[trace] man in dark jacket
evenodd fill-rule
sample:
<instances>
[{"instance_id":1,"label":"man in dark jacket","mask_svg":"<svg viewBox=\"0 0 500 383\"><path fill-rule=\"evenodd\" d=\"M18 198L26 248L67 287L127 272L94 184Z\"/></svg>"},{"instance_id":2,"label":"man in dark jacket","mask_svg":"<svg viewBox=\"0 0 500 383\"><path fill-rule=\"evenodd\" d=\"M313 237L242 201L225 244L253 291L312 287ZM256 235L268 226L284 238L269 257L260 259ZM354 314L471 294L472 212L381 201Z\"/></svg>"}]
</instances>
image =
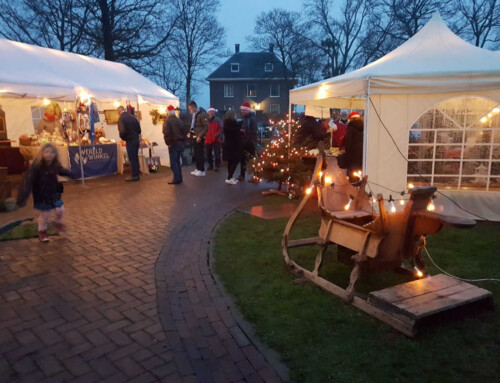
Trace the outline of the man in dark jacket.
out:
<instances>
[{"instance_id":1,"label":"man in dark jacket","mask_svg":"<svg viewBox=\"0 0 500 383\"><path fill-rule=\"evenodd\" d=\"M181 164L181 159L184 148L184 143L187 136L187 130L175 114L175 109L172 105L168 105L168 117L163 125L163 132L164 138L169 150L170 164L173 174L173 180L167 183L171 184L179 184L183 182Z\"/></svg>"},{"instance_id":2,"label":"man in dark jacket","mask_svg":"<svg viewBox=\"0 0 500 383\"><path fill-rule=\"evenodd\" d=\"M347 128L347 132L344 140L345 152L339 159L339 166L347 169L348 175L351 179L358 179L355 177L353 178L353 172L360 170L362 170L363 164L363 151L364 141L363 137L364 133L364 124L363 120L358 112L351 112L349 116L349 120Z\"/></svg>"},{"instance_id":3,"label":"man in dark jacket","mask_svg":"<svg viewBox=\"0 0 500 383\"><path fill-rule=\"evenodd\" d=\"M120 117L118 123L119 135L122 140L126 142L126 147L128 156L132 170L132 176L125 179L127 181L139 181L140 177L140 170L138 154L140 146L140 141L141 129L139 121L133 116L127 112L123 106L119 106L117 110Z\"/></svg>"},{"instance_id":4,"label":"man in dark jacket","mask_svg":"<svg viewBox=\"0 0 500 383\"><path fill-rule=\"evenodd\" d=\"M242 141L243 148L242 157L240 163L240 175L238 178L239 181L244 181L245 177L246 167L248 160L256 156L257 140L257 136L258 132L256 119L250 106L249 103L243 103L240 108L242 116L242 123L241 127Z\"/></svg>"},{"instance_id":5,"label":"man in dark jacket","mask_svg":"<svg viewBox=\"0 0 500 383\"><path fill-rule=\"evenodd\" d=\"M192 115L191 129L190 131L191 137L195 139L195 147L194 154L196 165L196 170L190 173L193 175L196 176L205 176L205 170L204 166L205 160L205 137L208 131L208 119L207 115L204 111L199 109L195 101L190 101L188 104L188 108Z\"/></svg>"}]
</instances>

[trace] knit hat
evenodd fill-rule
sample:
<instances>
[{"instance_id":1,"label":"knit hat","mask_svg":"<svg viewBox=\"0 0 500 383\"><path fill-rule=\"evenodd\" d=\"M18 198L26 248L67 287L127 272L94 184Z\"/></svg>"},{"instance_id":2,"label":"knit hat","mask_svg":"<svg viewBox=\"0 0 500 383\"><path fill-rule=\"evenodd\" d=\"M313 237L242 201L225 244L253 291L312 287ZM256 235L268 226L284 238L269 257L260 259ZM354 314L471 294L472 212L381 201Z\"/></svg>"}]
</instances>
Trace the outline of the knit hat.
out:
<instances>
[{"instance_id":1,"label":"knit hat","mask_svg":"<svg viewBox=\"0 0 500 383\"><path fill-rule=\"evenodd\" d=\"M252 111L252 109L249 103L246 102L244 103L240 106L240 110Z\"/></svg>"},{"instance_id":2,"label":"knit hat","mask_svg":"<svg viewBox=\"0 0 500 383\"><path fill-rule=\"evenodd\" d=\"M209 109L208 107L208 112L212 112L211 111L215 113L216 112L217 112L216 108L212 106L211 105Z\"/></svg>"},{"instance_id":3,"label":"knit hat","mask_svg":"<svg viewBox=\"0 0 500 383\"><path fill-rule=\"evenodd\" d=\"M349 114L348 118L349 120L353 118L360 118L360 113L355 111L353 111Z\"/></svg>"}]
</instances>

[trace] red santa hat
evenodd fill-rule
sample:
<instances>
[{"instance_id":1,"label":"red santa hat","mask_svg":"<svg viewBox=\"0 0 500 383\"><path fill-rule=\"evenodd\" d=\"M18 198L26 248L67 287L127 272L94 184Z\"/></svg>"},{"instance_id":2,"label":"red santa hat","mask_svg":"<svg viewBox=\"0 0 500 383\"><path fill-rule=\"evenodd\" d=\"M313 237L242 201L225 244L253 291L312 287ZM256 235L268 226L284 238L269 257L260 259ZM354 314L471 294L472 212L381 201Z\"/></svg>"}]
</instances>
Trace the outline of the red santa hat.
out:
<instances>
[{"instance_id":1,"label":"red santa hat","mask_svg":"<svg viewBox=\"0 0 500 383\"><path fill-rule=\"evenodd\" d=\"M171 105L170 104L167 108L168 111L170 112L175 111L175 107Z\"/></svg>"},{"instance_id":2,"label":"red santa hat","mask_svg":"<svg viewBox=\"0 0 500 383\"><path fill-rule=\"evenodd\" d=\"M252 109L249 103L246 102L244 103L240 106L240 110L251 111L252 111Z\"/></svg>"},{"instance_id":3,"label":"red santa hat","mask_svg":"<svg viewBox=\"0 0 500 383\"><path fill-rule=\"evenodd\" d=\"M211 105L209 109L208 107L208 112L212 112L216 113L217 111L218 110L214 107L212 106Z\"/></svg>"},{"instance_id":4,"label":"red santa hat","mask_svg":"<svg viewBox=\"0 0 500 383\"><path fill-rule=\"evenodd\" d=\"M353 111L349 114L348 118L349 120L353 118L359 118L361 117L359 112Z\"/></svg>"}]
</instances>

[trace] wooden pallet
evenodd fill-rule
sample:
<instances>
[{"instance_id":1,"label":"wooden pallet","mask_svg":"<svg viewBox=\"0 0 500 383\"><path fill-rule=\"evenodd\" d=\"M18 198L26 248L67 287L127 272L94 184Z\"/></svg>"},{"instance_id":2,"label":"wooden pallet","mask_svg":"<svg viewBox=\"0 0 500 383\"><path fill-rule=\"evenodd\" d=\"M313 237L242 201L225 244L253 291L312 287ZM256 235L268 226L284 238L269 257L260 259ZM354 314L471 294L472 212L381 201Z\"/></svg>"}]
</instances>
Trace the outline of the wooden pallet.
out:
<instances>
[{"instance_id":1,"label":"wooden pallet","mask_svg":"<svg viewBox=\"0 0 500 383\"><path fill-rule=\"evenodd\" d=\"M392 314L404 320L416 329L419 323L423 321L450 310L461 308L480 302L491 305L493 304L493 298L492 293L486 290L448 276L441 274L435 276L424 278L378 291L370 293L367 302L389 314Z\"/></svg>"}]
</instances>

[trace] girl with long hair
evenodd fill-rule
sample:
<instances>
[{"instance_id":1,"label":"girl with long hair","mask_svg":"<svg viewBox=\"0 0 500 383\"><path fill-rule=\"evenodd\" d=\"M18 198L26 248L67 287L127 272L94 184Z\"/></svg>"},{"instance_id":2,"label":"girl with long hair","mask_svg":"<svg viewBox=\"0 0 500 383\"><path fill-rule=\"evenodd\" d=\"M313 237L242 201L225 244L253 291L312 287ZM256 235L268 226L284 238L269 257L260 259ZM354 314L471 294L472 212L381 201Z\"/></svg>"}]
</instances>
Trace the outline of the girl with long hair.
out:
<instances>
[{"instance_id":1,"label":"girl with long hair","mask_svg":"<svg viewBox=\"0 0 500 383\"><path fill-rule=\"evenodd\" d=\"M58 179L58 175L71 177L71 173L61 165L56 147L50 143L43 145L33 162L26 176L18 197L18 206L24 206L30 194L33 193L34 208L40 211L38 222L39 241L45 242L49 241L47 230L48 221L51 211L55 212L56 219L54 226L61 232L65 232L66 228L63 222L64 208L62 198L63 186Z\"/></svg>"}]
</instances>

